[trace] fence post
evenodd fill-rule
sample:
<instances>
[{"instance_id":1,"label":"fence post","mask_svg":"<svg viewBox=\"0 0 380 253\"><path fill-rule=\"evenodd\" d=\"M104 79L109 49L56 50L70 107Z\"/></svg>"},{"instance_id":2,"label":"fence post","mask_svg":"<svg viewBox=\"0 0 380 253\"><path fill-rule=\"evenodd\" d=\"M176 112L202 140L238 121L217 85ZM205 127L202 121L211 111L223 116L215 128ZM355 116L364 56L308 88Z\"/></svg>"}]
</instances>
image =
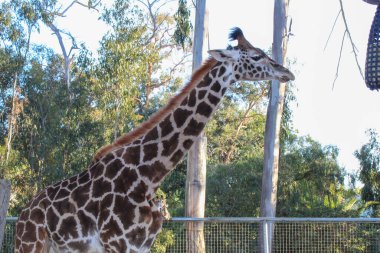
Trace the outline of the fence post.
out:
<instances>
[{"instance_id":1,"label":"fence post","mask_svg":"<svg viewBox=\"0 0 380 253\"><path fill-rule=\"evenodd\" d=\"M1 249L4 236L4 232L6 220L6 215L10 198L11 185L9 181L2 179L0 179L0 251Z\"/></svg>"},{"instance_id":2,"label":"fence post","mask_svg":"<svg viewBox=\"0 0 380 253\"><path fill-rule=\"evenodd\" d=\"M268 220L266 219L264 219L263 224L264 222L263 227L263 238L264 252L262 253L269 253L272 251L270 251L269 234L269 227Z\"/></svg>"}]
</instances>

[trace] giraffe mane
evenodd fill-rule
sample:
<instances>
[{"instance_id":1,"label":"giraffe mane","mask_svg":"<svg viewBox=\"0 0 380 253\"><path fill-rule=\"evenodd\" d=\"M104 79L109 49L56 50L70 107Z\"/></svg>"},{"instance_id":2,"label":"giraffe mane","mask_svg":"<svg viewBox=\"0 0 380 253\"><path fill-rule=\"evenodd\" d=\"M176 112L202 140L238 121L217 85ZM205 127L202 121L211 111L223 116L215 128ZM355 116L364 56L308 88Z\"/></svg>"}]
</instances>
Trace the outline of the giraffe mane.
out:
<instances>
[{"instance_id":1,"label":"giraffe mane","mask_svg":"<svg viewBox=\"0 0 380 253\"><path fill-rule=\"evenodd\" d=\"M216 60L210 57L203 63L201 67L194 71L189 82L185 85L179 93L169 100L168 104L150 117L147 121L143 122L139 127L124 135L118 138L112 143L104 146L99 149L96 153L93 159L93 163L97 161L102 157L116 149L122 146L132 142L138 138L145 134L150 130L171 112L179 105L182 101L191 91L194 87L200 83L205 75L214 67L217 62Z\"/></svg>"}]
</instances>

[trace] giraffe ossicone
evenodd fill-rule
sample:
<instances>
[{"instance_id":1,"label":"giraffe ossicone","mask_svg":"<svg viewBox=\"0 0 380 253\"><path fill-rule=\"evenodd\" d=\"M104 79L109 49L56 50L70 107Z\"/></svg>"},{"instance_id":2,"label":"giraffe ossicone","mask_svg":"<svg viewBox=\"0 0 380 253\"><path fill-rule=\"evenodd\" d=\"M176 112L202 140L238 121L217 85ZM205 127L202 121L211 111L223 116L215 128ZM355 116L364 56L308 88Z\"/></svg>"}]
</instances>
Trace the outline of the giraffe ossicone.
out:
<instances>
[{"instance_id":1,"label":"giraffe ossicone","mask_svg":"<svg viewBox=\"0 0 380 253\"><path fill-rule=\"evenodd\" d=\"M31 200L22 212L17 223L15 252L22 253L36 252L40 253L87 252L113 252L144 253L149 251L162 226L165 212L161 202L154 198L156 191L165 177L185 155L212 116L226 91L231 84L237 81L279 80L283 82L294 80L294 76L289 70L275 62L261 50L252 46L246 39L239 28L233 28L229 38L238 41L237 46L221 50L209 50L211 57L197 70L193 74L188 84L162 109L130 133L119 138L115 142L100 149L88 169L77 175L48 187Z\"/></svg>"}]
</instances>

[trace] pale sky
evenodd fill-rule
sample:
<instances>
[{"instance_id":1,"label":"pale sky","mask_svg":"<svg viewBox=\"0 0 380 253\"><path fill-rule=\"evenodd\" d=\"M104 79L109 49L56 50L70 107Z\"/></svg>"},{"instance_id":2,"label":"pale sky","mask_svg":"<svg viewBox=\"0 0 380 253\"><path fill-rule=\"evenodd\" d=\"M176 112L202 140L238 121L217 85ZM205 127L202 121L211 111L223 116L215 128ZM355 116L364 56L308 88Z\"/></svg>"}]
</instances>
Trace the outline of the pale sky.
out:
<instances>
[{"instance_id":1,"label":"pale sky","mask_svg":"<svg viewBox=\"0 0 380 253\"><path fill-rule=\"evenodd\" d=\"M367 141L365 131L370 128L376 129L380 134L380 92L369 91L360 75L356 65L349 40L346 37L338 78L332 90L333 81L335 76L344 26L340 17L325 51L324 46L339 10L339 0L290 0L289 16L293 19L292 31L293 35L289 41L287 56L297 61L292 71L297 75L295 80L297 104L293 106L294 122L295 127L301 135L308 135L325 145L331 144L337 146L340 150L339 163L350 171L357 171L358 163L352 153ZM228 33L231 28L237 26L243 30L247 39L255 46L267 50L271 45L273 37L273 12L274 0L236 0L232 1L208 0L209 15L210 49L225 48L228 43ZM376 7L365 3L361 0L343 0L347 21L355 44L359 52L359 61L364 72L366 48L370 28ZM71 10L64 19L59 22L60 27L65 27L80 41L84 41L89 48L95 52L98 47L98 42L106 30L106 26L97 20L97 14L88 12L78 7ZM33 41L47 44L60 53L59 44L51 33L43 29L40 36L34 36Z\"/></svg>"}]
</instances>

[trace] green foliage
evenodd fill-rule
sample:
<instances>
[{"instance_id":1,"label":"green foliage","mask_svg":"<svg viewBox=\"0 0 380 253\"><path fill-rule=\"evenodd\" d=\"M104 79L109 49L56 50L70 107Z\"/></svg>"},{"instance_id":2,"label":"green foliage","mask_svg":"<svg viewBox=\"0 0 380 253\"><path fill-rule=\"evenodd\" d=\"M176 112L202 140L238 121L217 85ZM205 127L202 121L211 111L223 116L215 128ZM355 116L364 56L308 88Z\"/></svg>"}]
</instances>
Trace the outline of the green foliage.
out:
<instances>
[{"instance_id":1,"label":"green foliage","mask_svg":"<svg viewBox=\"0 0 380 253\"><path fill-rule=\"evenodd\" d=\"M185 0L178 0L178 8L177 12L174 17L176 24L176 29L174 33L174 39L176 43L184 48L185 48L185 44L192 45L192 41L190 35L192 28L193 28L190 19L190 14L191 14L189 9L187 6L187 1Z\"/></svg>"},{"instance_id":2,"label":"green foliage","mask_svg":"<svg viewBox=\"0 0 380 253\"><path fill-rule=\"evenodd\" d=\"M163 62L170 57L174 49L168 34L173 24L173 20L171 16L157 11L153 5L163 5L166 1L160 1L147 5L150 9L146 10L134 5L135 1L115 1L114 6L104 12L102 19L111 26L112 30L102 38L100 51L99 63L96 73L98 81L95 90L99 98L97 102L103 113L101 117L106 125L112 122L113 126L105 135L106 140L111 140L130 130L157 109L157 104L161 101L154 98L152 92L178 84L174 76L175 70L166 71L162 66ZM108 91L104 95L104 90Z\"/></svg>"},{"instance_id":3,"label":"green foliage","mask_svg":"<svg viewBox=\"0 0 380 253\"><path fill-rule=\"evenodd\" d=\"M207 175L206 208L206 216L213 217L254 217L258 215L260 207L261 181L263 162L262 157L258 156L247 160L226 165L222 165L210 166Z\"/></svg>"},{"instance_id":4,"label":"green foliage","mask_svg":"<svg viewBox=\"0 0 380 253\"><path fill-rule=\"evenodd\" d=\"M359 215L359 203L357 201L357 193L354 188L346 189L344 185L344 180L347 175L345 169L339 166L337 159L339 152L337 148L333 146L324 146L309 137L294 137L286 143L285 150L281 157L280 163L278 201L277 212L278 216L291 217L340 217L355 216Z\"/></svg>"},{"instance_id":5,"label":"green foliage","mask_svg":"<svg viewBox=\"0 0 380 253\"><path fill-rule=\"evenodd\" d=\"M172 217L180 217L185 215L185 196L186 174L186 160L179 164L175 170L171 172L171 173L165 180L161 186L161 188L166 194L169 211Z\"/></svg>"},{"instance_id":6,"label":"green foliage","mask_svg":"<svg viewBox=\"0 0 380 253\"><path fill-rule=\"evenodd\" d=\"M166 230L164 231L163 231L158 235L152 248L150 252L155 253L165 253L170 246L174 245L175 241L175 236L173 231L171 230Z\"/></svg>"},{"instance_id":7,"label":"green foliage","mask_svg":"<svg viewBox=\"0 0 380 253\"><path fill-rule=\"evenodd\" d=\"M265 101L265 96L268 90L268 82L261 82L259 83L246 83L236 84L231 91L227 92L224 100L215 114L211 122L207 125L206 132L208 139L208 149L209 163L214 164L222 163L226 164L232 162L246 160L261 153L264 143L265 116L262 112Z\"/></svg>"},{"instance_id":8,"label":"green foliage","mask_svg":"<svg viewBox=\"0 0 380 253\"><path fill-rule=\"evenodd\" d=\"M339 217L356 216L360 214L360 204L357 199L357 194L355 190L345 188L343 181L346 171L339 166L337 160L338 150L334 147L328 146L324 147L308 137L295 138L288 146L286 153L282 154L280 162L279 183L277 210L277 216L282 217ZM259 156L226 165L213 166L208 170L207 181L207 216L243 216L259 216L261 189L261 179L263 164L263 156L258 154Z\"/></svg>"},{"instance_id":9,"label":"green foliage","mask_svg":"<svg viewBox=\"0 0 380 253\"><path fill-rule=\"evenodd\" d=\"M182 65L180 61L175 69L166 69L163 63L176 50L173 44L171 32L174 28L173 14L158 11L169 1L163 0L155 1L148 9L138 1L115 1L114 5L104 10L102 18L112 29L104 35L96 60L83 44L76 52L76 56L71 63L71 84L69 96L64 78L62 57L45 46L29 44L29 36L43 25L51 24L59 11L58 1L31 1L17 0L0 3L0 39L2 43L0 51L0 176L12 180L12 199L9 214L17 216L20 210L30 198L45 186L84 170L87 166L98 148L131 129L157 109L179 83L177 71ZM9 121L12 113L16 115L12 122L14 129L8 150ZM16 92L12 91L16 83Z\"/></svg>"},{"instance_id":10,"label":"green foliage","mask_svg":"<svg viewBox=\"0 0 380 253\"><path fill-rule=\"evenodd\" d=\"M74 80L72 84L76 96L70 101L67 94L67 89L63 84L62 59L49 49L42 47L34 47L35 55L27 69L20 78L22 93L23 108L17 119L17 132L14 138L12 151L10 159L6 165L6 178L12 179L14 199L23 203L42 188L61 178L68 177L85 169L97 147L101 144L102 139L96 136L96 132L102 131L101 127L92 116L95 110L91 107L91 103L88 99L91 95L91 91L88 86L82 86L87 79L83 72L73 72ZM11 213L14 205L17 210L19 204L12 202ZM30 190L25 193L25 185L29 186Z\"/></svg>"},{"instance_id":11,"label":"green foliage","mask_svg":"<svg viewBox=\"0 0 380 253\"><path fill-rule=\"evenodd\" d=\"M359 160L360 164L359 178L363 185L361 192L361 196L366 205L366 209L369 213L368 214L372 216L378 216L380 211L379 207L380 197L380 146L379 137L375 130L370 129L367 132L369 139L368 143L364 144L360 149L355 152L355 157Z\"/></svg>"}]
</instances>

